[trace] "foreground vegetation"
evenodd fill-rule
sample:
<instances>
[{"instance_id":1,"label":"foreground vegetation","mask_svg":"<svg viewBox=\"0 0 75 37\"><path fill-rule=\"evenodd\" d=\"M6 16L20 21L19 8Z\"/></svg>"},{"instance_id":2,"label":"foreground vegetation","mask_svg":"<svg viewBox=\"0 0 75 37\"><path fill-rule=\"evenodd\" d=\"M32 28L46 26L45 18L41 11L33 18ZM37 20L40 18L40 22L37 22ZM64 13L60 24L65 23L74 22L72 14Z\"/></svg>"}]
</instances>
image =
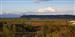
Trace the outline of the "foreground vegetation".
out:
<instances>
[{"instance_id":1,"label":"foreground vegetation","mask_svg":"<svg viewBox=\"0 0 75 37\"><path fill-rule=\"evenodd\" d=\"M71 25L71 23L67 22L70 20L68 19L69 20L63 19L46 19L44 20L40 19L42 20L38 19L40 20L36 19L38 20L34 19L31 20L22 18L20 19L21 18L17 19L0 19L0 37L75 37L75 25Z\"/></svg>"}]
</instances>

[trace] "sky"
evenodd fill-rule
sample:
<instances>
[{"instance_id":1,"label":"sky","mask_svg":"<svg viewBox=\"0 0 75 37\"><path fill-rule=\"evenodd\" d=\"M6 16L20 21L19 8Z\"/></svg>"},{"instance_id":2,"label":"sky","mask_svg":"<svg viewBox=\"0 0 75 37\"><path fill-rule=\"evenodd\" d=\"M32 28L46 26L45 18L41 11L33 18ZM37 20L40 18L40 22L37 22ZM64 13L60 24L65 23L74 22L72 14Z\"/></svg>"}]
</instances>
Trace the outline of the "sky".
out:
<instances>
[{"instance_id":1,"label":"sky","mask_svg":"<svg viewBox=\"0 0 75 37\"><path fill-rule=\"evenodd\" d=\"M0 15L7 14L11 14L24 15L75 15L75 1L73 0L0 0Z\"/></svg>"}]
</instances>

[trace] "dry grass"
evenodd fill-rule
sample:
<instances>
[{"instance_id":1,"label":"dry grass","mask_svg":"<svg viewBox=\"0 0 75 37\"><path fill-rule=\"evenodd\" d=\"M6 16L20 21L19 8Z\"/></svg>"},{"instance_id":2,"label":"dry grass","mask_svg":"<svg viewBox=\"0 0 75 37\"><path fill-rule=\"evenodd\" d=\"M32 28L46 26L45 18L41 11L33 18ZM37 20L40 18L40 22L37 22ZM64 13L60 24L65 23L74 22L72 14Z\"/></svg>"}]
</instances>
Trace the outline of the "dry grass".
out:
<instances>
[{"instance_id":1,"label":"dry grass","mask_svg":"<svg viewBox=\"0 0 75 37\"><path fill-rule=\"evenodd\" d=\"M75 33L74 28L75 30L75 25L71 26L73 25L69 25L72 23L68 22L73 19L50 19L38 20L39 19L35 20L31 20L22 18L16 19L18 18L14 19L0 19L0 23L3 23L4 25L8 25L4 27L4 30L7 30L3 32L3 35L6 35L4 36L3 36L0 34L0 37L2 36L2 37L6 37L7 36L8 37L16 37L11 35L15 34L14 35L16 34L13 32L14 33L10 32L10 31L7 27L7 26L12 25L19 24L23 24L24 25L25 24L35 26L40 26L41 30L36 31L35 36L36 34L36 37L37 37L37 35L36 33L38 32L38 36L41 35L43 37L43 36L48 37L75 37ZM18 33L19 35L18 36L22 35L19 33ZM13 29L14 30L15 30L14 26ZM25 35L24 33L23 35ZM34 35L32 36L34 37ZM42 33L44 34L41 34ZM30 37L30 36L29 35L29 37Z\"/></svg>"}]
</instances>

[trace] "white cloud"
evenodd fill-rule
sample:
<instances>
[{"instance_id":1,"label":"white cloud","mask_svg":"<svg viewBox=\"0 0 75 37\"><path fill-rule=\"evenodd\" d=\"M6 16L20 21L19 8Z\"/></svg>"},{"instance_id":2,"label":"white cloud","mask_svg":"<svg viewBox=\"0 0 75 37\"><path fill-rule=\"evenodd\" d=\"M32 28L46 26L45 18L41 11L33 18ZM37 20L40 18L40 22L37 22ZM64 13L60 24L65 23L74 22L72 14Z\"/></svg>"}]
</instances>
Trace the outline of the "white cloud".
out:
<instances>
[{"instance_id":1,"label":"white cloud","mask_svg":"<svg viewBox=\"0 0 75 37\"><path fill-rule=\"evenodd\" d=\"M74 9L72 7L68 8L64 7L64 8L53 7L50 6L46 7L41 7L36 10L38 16L39 15L75 15Z\"/></svg>"},{"instance_id":2,"label":"white cloud","mask_svg":"<svg viewBox=\"0 0 75 37\"><path fill-rule=\"evenodd\" d=\"M41 8L37 9L37 12L56 12L56 9L55 9L51 7L47 7L45 8Z\"/></svg>"},{"instance_id":3,"label":"white cloud","mask_svg":"<svg viewBox=\"0 0 75 37\"><path fill-rule=\"evenodd\" d=\"M47 1L51 1L49 0L32 0L35 2Z\"/></svg>"},{"instance_id":4,"label":"white cloud","mask_svg":"<svg viewBox=\"0 0 75 37\"><path fill-rule=\"evenodd\" d=\"M28 8L30 9L26 8L28 9L21 8L13 9L15 10L11 9L10 10L8 9L4 9L2 13L3 14L15 14L24 15L22 14L29 15L75 15L75 9L74 9L71 7L62 7L64 8L56 7L48 6L46 7L39 7L34 9ZM1 14L1 13L0 12L0 14Z\"/></svg>"}]
</instances>

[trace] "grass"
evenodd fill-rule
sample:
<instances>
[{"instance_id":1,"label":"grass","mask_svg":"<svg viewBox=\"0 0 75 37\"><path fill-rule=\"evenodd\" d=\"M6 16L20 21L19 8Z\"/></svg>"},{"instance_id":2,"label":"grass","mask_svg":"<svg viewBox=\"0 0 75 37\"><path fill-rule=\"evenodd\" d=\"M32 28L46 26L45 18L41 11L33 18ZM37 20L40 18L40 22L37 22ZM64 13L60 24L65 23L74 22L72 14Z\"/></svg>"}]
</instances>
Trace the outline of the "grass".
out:
<instances>
[{"instance_id":1,"label":"grass","mask_svg":"<svg viewBox=\"0 0 75 37\"><path fill-rule=\"evenodd\" d=\"M3 31L3 36L2 36L2 34L0 34L1 37L15 37L15 36L20 37L20 36L23 36L26 35L27 37L30 37L31 36L30 34L34 33L35 35L32 35L34 37L36 35L36 37L41 35L41 36L45 36L45 37L52 37L53 36L53 37L62 37L63 36L63 37L75 37L74 32L75 32L75 25L72 26L72 25L70 25L70 23L68 21L73 19L67 19L67 20L66 19L45 19L45 20L43 20L41 19L41 20L39 20L38 19L37 20L35 19L34 21L33 19L25 19L25 18L12 18L10 19L10 18L8 19L7 18L0 19L0 22L3 23L3 29L4 31ZM16 35L16 31L15 31L15 25L12 25L12 28L10 27L11 24L22 24L23 26L26 26L25 24L27 24L27 25L32 25L32 26L27 26L29 29L32 29L32 28L35 25L39 26L41 28L41 30L37 30L35 33L33 32L29 34L25 33L24 32L20 33L18 32L18 34ZM8 29L8 26L9 26L9 28L11 28L11 31L10 31L10 29ZM6 22L6 24L4 24L4 22ZM19 30L21 27L19 27ZM25 29L24 27L23 29ZM39 24L41 24L39 25ZM42 25L40 26L40 25ZM33 24L33 25L32 24ZM12 31L13 30L13 31ZM11 32L12 31L12 32ZM72 32L73 32L73 33ZM38 33L38 34L37 34ZM42 33L43 33L43 34ZM27 34L27 35L26 35ZM18 35L18 36L17 35ZM28 36L27 35L28 35ZM29 36L30 35L30 36Z\"/></svg>"}]
</instances>

